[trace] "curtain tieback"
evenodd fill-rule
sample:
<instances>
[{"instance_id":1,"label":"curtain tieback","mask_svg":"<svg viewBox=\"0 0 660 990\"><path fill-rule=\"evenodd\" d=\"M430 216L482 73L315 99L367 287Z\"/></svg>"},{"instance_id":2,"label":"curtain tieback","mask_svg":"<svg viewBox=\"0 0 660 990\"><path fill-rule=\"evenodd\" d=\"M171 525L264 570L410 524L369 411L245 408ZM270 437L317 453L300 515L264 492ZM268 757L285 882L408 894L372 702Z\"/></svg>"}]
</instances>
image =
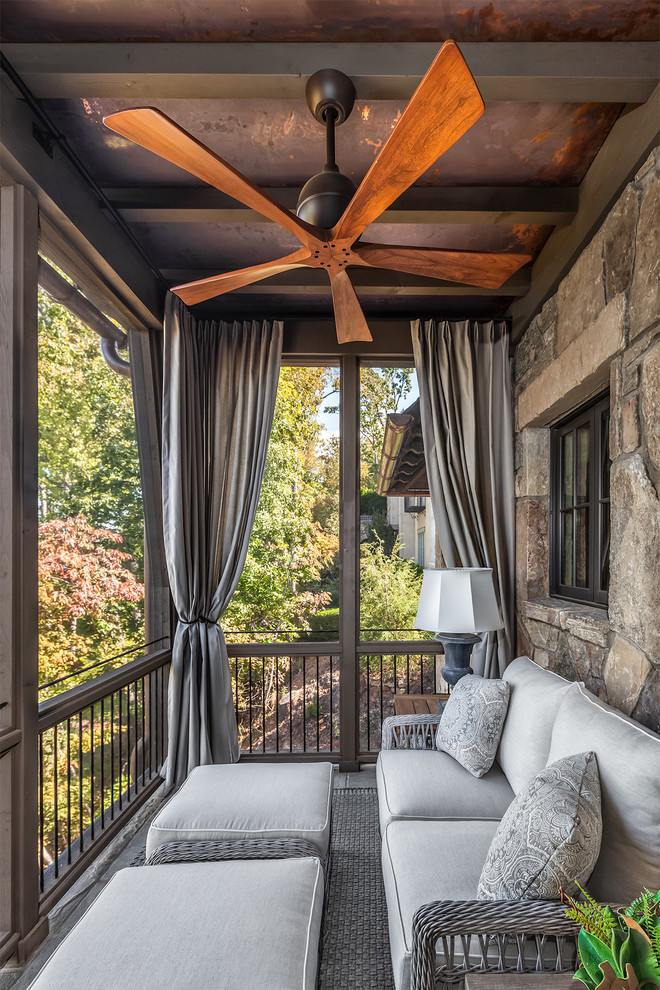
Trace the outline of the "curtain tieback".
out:
<instances>
[{"instance_id":1,"label":"curtain tieback","mask_svg":"<svg viewBox=\"0 0 660 990\"><path fill-rule=\"evenodd\" d=\"M195 619L190 621L183 620L179 618L178 621L181 624L188 625L192 625L198 622L203 622L210 625L217 625L217 622L205 616L199 616Z\"/></svg>"}]
</instances>

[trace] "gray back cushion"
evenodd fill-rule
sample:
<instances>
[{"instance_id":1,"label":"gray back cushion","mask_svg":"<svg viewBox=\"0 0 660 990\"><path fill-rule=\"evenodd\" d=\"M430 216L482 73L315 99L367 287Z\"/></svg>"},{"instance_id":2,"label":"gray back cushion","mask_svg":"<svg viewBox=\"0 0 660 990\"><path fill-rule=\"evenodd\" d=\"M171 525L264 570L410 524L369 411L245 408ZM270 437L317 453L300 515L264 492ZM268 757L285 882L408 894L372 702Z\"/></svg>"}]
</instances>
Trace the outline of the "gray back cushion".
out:
<instances>
[{"instance_id":1,"label":"gray back cushion","mask_svg":"<svg viewBox=\"0 0 660 990\"><path fill-rule=\"evenodd\" d=\"M603 829L600 854L588 886L589 891L596 899L629 902L645 887L655 891L660 887L660 736L647 729L601 702L580 684L573 684L563 699L553 728L549 762L587 750L595 752L598 763L601 787Z\"/></svg>"},{"instance_id":2,"label":"gray back cushion","mask_svg":"<svg viewBox=\"0 0 660 990\"><path fill-rule=\"evenodd\" d=\"M562 699L570 687L570 683L560 676L542 668L525 655L514 660L505 670L503 679L510 687L509 705L497 755L497 761L504 772L513 790L516 794L547 765L553 724ZM580 751L591 748L583 746Z\"/></svg>"}]
</instances>

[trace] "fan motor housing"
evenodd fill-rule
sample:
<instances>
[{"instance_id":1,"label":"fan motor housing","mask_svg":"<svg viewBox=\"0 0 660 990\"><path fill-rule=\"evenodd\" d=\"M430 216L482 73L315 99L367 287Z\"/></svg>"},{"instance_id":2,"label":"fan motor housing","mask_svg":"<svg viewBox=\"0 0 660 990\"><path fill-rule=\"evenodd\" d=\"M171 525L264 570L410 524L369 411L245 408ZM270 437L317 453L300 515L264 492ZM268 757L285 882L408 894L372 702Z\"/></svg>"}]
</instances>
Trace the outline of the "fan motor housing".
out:
<instances>
[{"instance_id":1,"label":"fan motor housing","mask_svg":"<svg viewBox=\"0 0 660 990\"><path fill-rule=\"evenodd\" d=\"M311 177L301 190L296 211L298 217L304 221L318 227L330 230L338 223L356 190L356 185L349 177L337 171L324 171Z\"/></svg>"}]
</instances>

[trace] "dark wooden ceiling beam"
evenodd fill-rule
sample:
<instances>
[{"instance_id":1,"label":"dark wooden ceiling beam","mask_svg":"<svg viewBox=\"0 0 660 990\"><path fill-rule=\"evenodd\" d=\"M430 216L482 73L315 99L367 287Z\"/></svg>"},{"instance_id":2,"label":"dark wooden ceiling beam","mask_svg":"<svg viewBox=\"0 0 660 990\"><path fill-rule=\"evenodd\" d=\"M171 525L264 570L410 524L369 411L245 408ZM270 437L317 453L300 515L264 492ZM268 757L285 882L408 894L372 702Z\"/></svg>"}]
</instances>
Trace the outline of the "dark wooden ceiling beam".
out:
<instances>
[{"instance_id":1,"label":"dark wooden ceiling beam","mask_svg":"<svg viewBox=\"0 0 660 990\"><path fill-rule=\"evenodd\" d=\"M517 343L532 319L540 310L543 304L556 290L561 280L569 271L586 245L596 232L624 187L660 140L660 86L656 86L651 98L642 106L627 109L618 119L600 149L582 182L579 192L580 207L574 220L569 226L555 230L544 245L532 268L530 290L525 296L513 302L507 314L512 320L512 343Z\"/></svg>"},{"instance_id":2,"label":"dark wooden ceiling beam","mask_svg":"<svg viewBox=\"0 0 660 990\"><path fill-rule=\"evenodd\" d=\"M511 224L563 225L570 223L578 210L578 187L466 187L421 187L410 189L379 217L376 223L427 224ZM156 223L196 222L209 223L231 223L264 222L261 215L214 189L202 187L141 187L137 188L105 188L104 193L127 222ZM299 192L297 188L267 188L266 192L288 209L295 211Z\"/></svg>"},{"instance_id":3,"label":"dark wooden ceiling beam","mask_svg":"<svg viewBox=\"0 0 660 990\"><path fill-rule=\"evenodd\" d=\"M68 241L72 252L85 262L97 291L89 297L100 309L116 318L128 330L160 325L165 286L155 269L151 267L131 238L102 206L98 197L62 147L37 136L42 125L8 80L3 76L0 80L2 108L2 137L0 163L2 171L14 181L25 185L35 196L39 204L42 236L44 227L56 232L56 238ZM48 256L61 265L61 255L54 252Z\"/></svg>"},{"instance_id":4,"label":"dark wooden ceiling beam","mask_svg":"<svg viewBox=\"0 0 660 990\"><path fill-rule=\"evenodd\" d=\"M350 268L351 280L359 295L398 296L522 296L529 290L531 274L529 269L519 271L498 289L478 288L462 284L446 282L389 270ZM325 272L317 269L294 269L239 289L240 295L296 295L331 295L330 284ZM163 276L174 284L219 274L218 270L161 269Z\"/></svg>"},{"instance_id":5,"label":"dark wooden ceiling beam","mask_svg":"<svg viewBox=\"0 0 660 990\"><path fill-rule=\"evenodd\" d=\"M211 99L303 99L305 79L320 67L333 66L355 79L359 100L408 100L440 47L435 43L142 43L77 43L5 44L2 50L37 98L126 98L138 101L163 98ZM464 43L460 47L486 101L603 102L643 102L650 96L658 76L658 48L654 42L504 42Z\"/></svg>"}]
</instances>

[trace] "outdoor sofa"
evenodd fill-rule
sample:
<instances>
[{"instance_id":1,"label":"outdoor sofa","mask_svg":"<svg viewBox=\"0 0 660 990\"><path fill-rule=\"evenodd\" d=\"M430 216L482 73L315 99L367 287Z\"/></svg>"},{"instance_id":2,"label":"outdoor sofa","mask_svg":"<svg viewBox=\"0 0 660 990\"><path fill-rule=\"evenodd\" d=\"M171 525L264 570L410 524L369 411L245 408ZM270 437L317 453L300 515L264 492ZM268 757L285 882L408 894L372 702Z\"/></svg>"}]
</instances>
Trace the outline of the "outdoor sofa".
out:
<instances>
[{"instance_id":1,"label":"outdoor sofa","mask_svg":"<svg viewBox=\"0 0 660 990\"><path fill-rule=\"evenodd\" d=\"M574 930L558 901L512 901L476 900L480 874L500 820L516 794L545 766L568 755L594 751L597 759L602 801L602 838L599 857L587 888L600 901L627 903L645 887L660 888L660 737L597 699L581 683L571 683L533 663L527 656L513 660L503 676L510 689L509 704L495 763L481 779L473 776L449 755L434 748L435 733L441 716L396 716L385 720L377 771L383 871L396 990L430 990L434 987L461 987L465 971L544 968L565 970L574 968Z\"/></svg>"}]
</instances>

